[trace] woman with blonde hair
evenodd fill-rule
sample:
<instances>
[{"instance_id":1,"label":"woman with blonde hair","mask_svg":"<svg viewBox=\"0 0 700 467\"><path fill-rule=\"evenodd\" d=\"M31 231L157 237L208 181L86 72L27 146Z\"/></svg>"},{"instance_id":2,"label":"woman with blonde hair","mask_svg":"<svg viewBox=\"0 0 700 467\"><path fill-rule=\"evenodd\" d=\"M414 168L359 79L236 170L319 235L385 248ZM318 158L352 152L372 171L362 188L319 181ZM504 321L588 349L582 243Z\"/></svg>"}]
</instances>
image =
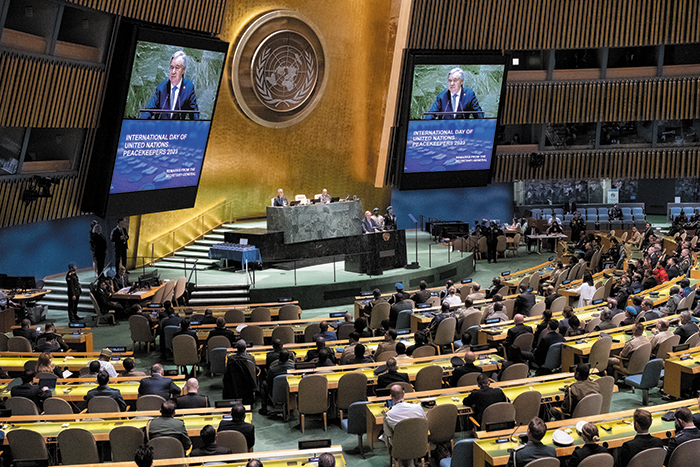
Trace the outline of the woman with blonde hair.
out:
<instances>
[{"instance_id":1,"label":"woman with blonde hair","mask_svg":"<svg viewBox=\"0 0 700 467\"><path fill-rule=\"evenodd\" d=\"M583 425L581 432L581 436L585 443L583 446L576 448L572 454L568 463L568 467L578 467L579 463L586 457L596 454L607 453L608 451L606 448L598 444L600 441L599 432L597 426L592 423L588 422Z\"/></svg>"},{"instance_id":2,"label":"woman with blonde hair","mask_svg":"<svg viewBox=\"0 0 700 467\"><path fill-rule=\"evenodd\" d=\"M63 377L60 368L56 367L52 362L53 358L52 354L48 352L42 352L38 358L38 362L36 368L36 373L50 373L54 374L59 377Z\"/></svg>"}]
</instances>

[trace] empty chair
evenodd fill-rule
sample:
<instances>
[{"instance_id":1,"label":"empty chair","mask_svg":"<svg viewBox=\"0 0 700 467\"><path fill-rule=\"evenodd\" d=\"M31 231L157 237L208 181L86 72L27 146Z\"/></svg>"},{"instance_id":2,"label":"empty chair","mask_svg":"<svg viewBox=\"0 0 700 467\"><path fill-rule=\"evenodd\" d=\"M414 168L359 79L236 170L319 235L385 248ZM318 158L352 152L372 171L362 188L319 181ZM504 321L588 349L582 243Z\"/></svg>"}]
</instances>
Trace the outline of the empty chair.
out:
<instances>
[{"instance_id":1,"label":"empty chair","mask_svg":"<svg viewBox=\"0 0 700 467\"><path fill-rule=\"evenodd\" d=\"M161 286L155 293L152 298L150 303L155 305L156 304L161 305L164 301L164 299L163 299L165 291L165 286ZM97 308L96 311L98 311Z\"/></svg>"},{"instance_id":2,"label":"empty chair","mask_svg":"<svg viewBox=\"0 0 700 467\"><path fill-rule=\"evenodd\" d=\"M87 409L88 413L99 413L120 412L120 407L116 400L110 397L104 396L98 396L91 398L88 402Z\"/></svg>"},{"instance_id":3,"label":"empty chair","mask_svg":"<svg viewBox=\"0 0 700 467\"><path fill-rule=\"evenodd\" d=\"M230 347L231 343L227 337L222 335L210 337L207 341L207 361L211 363L211 354L212 350L220 348L226 349Z\"/></svg>"},{"instance_id":4,"label":"empty chair","mask_svg":"<svg viewBox=\"0 0 700 467\"><path fill-rule=\"evenodd\" d=\"M608 413L610 412L610 406L615 385L615 379L611 376L605 376L598 379L597 382L599 386L600 390L600 394L603 396L603 400L601 408L601 414Z\"/></svg>"},{"instance_id":5,"label":"empty chair","mask_svg":"<svg viewBox=\"0 0 700 467\"><path fill-rule=\"evenodd\" d=\"M585 458L579 463L579 467L613 467L614 463L614 459L612 455L607 453L601 453L597 454L591 455Z\"/></svg>"},{"instance_id":6,"label":"empty chair","mask_svg":"<svg viewBox=\"0 0 700 467\"><path fill-rule=\"evenodd\" d=\"M300 318L301 310L299 306L291 304L286 304L279 308L278 317L279 321L296 320Z\"/></svg>"},{"instance_id":7,"label":"empty chair","mask_svg":"<svg viewBox=\"0 0 700 467\"><path fill-rule=\"evenodd\" d=\"M373 306L372 309L369 325L369 329L375 330L380 329L382 321L389 318L390 311L391 305L387 302L380 302Z\"/></svg>"},{"instance_id":8,"label":"empty chair","mask_svg":"<svg viewBox=\"0 0 700 467\"><path fill-rule=\"evenodd\" d=\"M322 375L308 375L299 381L298 394L298 409L301 416L301 430L304 434L305 424L305 416L308 414L323 414L324 431L327 431L328 390L328 383L326 377Z\"/></svg>"},{"instance_id":9,"label":"empty chair","mask_svg":"<svg viewBox=\"0 0 700 467\"><path fill-rule=\"evenodd\" d=\"M439 467L472 467L473 463L473 457L474 443L478 439L470 438L462 439L453 444L452 457L447 457L440 460Z\"/></svg>"},{"instance_id":10,"label":"empty chair","mask_svg":"<svg viewBox=\"0 0 700 467\"><path fill-rule=\"evenodd\" d=\"M674 449L669 460L667 467L694 467L698 465L698 453L700 453L700 439L695 439L684 442Z\"/></svg>"},{"instance_id":11,"label":"empty chair","mask_svg":"<svg viewBox=\"0 0 700 467\"><path fill-rule=\"evenodd\" d=\"M138 398L136 403L137 411L159 411L165 399L158 395L143 395Z\"/></svg>"},{"instance_id":12,"label":"empty chair","mask_svg":"<svg viewBox=\"0 0 700 467\"><path fill-rule=\"evenodd\" d=\"M429 429L428 442L436 445L450 441L453 447L454 443L455 428L458 416L458 408L453 404L441 404L436 406L427 412L428 426Z\"/></svg>"},{"instance_id":13,"label":"empty chair","mask_svg":"<svg viewBox=\"0 0 700 467\"><path fill-rule=\"evenodd\" d=\"M585 333L589 333L594 331L595 327L599 325L601 321L600 318L594 318L592 319L586 323L585 328ZM602 289L603 288L599 289L602 290Z\"/></svg>"},{"instance_id":14,"label":"empty chair","mask_svg":"<svg viewBox=\"0 0 700 467\"><path fill-rule=\"evenodd\" d=\"M410 330L410 319L412 314L412 310L408 310L403 310L399 312L396 323L395 330Z\"/></svg>"},{"instance_id":15,"label":"empty chair","mask_svg":"<svg viewBox=\"0 0 700 467\"><path fill-rule=\"evenodd\" d=\"M504 370L500 377L499 381L506 381L522 379L527 378L529 373L529 368L527 364L523 363L517 363L509 366Z\"/></svg>"},{"instance_id":16,"label":"empty chair","mask_svg":"<svg viewBox=\"0 0 700 467\"><path fill-rule=\"evenodd\" d=\"M700 343L700 332L696 332L687 339L685 343L689 344L689 347L692 348L698 346Z\"/></svg>"},{"instance_id":17,"label":"empty chair","mask_svg":"<svg viewBox=\"0 0 700 467\"><path fill-rule=\"evenodd\" d=\"M433 342L438 348L438 353L441 354L441 347L448 345L451 347L452 352L454 352L454 335L456 327L456 319L452 317L442 320L439 324Z\"/></svg>"},{"instance_id":18,"label":"empty chair","mask_svg":"<svg viewBox=\"0 0 700 467\"><path fill-rule=\"evenodd\" d=\"M271 321L271 313L269 308L263 307L259 307L252 310L250 317L251 322L267 322Z\"/></svg>"},{"instance_id":19,"label":"empty chair","mask_svg":"<svg viewBox=\"0 0 700 467\"><path fill-rule=\"evenodd\" d=\"M245 437L241 432L233 430L225 430L217 433L216 444L219 446L229 448L233 454L248 452L247 441Z\"/></svg>"},{"instance_id":20,"label":"empty chair","mask_svg":"<svg viewBox=\"0 0 700 467\"><path fill-rule=\"evenodd\" d=\"M417 374L414 383L415 390L419 392L424 391L442 389L442 382L443 368L437 365L429 365L419 370Z\"/></svg>"},{"instance_id":21,"label":"empty chair","mask_svg":"<svg viewBox=\"0 0 700 467\"><path fill-rule=\"evenodd\" d=\"M566 305L567 301L567 297L566 296L562 296L557 298L552 302L550 309L553 313L557 313L563 311L563 310Z\"/></svg>"},{"instance_id":22,"label":"empty chair","mask_svg":"<svg viewBox=\"0 0 700 467\"><path fill-rule=\"evenodd\" d=\"M279 326L274 328L271 337L271 339L274 343L275 339L279 339L283 344L289 344L294 343L295 339L294 338L294 329L290 326Z\"/></svg>"},{"instance_id":23,"label":"empty chair","mask_svg":"<svg viewBox=\"0 0 700 467\"><path fill-rule=\"evenodd\" d=\"M552 457L548 457L537 459L526 464L524 467L560 467L560 463L559 459Z\"/></svg>"},{"instance_id":24,"label":"empty chair","mask_svg":"<svg viewBox=\"0 0 700 467\"><path fill-rule=\"evenodd\" d=\"M674 335L669 337L663 341L659 345L656 356L656 358L660 359L665 360L674 347L679 344L680 340L680 335Z\"/></svg>"},{"instance_id":25,"label":"empty chair","mask_svg":"<svg viewBox=\"0 0 700 467\"><path fill-rule=\"evenodd\" d=\"M491 431L511 428L515 426L516 412L514 405L507 402L498 402L487 407L484 411L480 423L477 422L474 418L470 417L470 420L478 427L479 431Z\"/></svg>"},{"instance_id":26,"label":"empty chair","mask_svg":"<svg viewBox=\"0 0 700 467\"><path fill-rule=\"evenodd\" d=\"M245 314L242 310L238 309L230 309L225 312L224 318L227 323L231 323L236 324L245 322Z\"/></svg>"},{"instance_id":27,"label":"empty chair","mask_svg":"<svg viewBox=\"0 0 700 467\"><path fill-rule=\"evenodd\" d=\"M14 396L16 397L11 397L5 401L5 407L11 410L12 416L27 415L38 415L39 413L36 404L31 400L27 398L19 396Z\"/></svg>"},{"instance_id":28,"label":"empty chair","mask_svg":"<svg viewBox=\"0 0 700 467\"><path fill-rule=\"evenodd\" d=\"M604 371L607 367L613 338L607 337L605 338L596 340L591 348L588 361L592 372L597 371ZM621 312L620 315L624 315ZM569 369L563 369L566 371Z\"/></svg>"},{"instance_id":29,"label":"empty chair","mask_svg":"<svg viewBox=\"0 0 700 467\"><path fill-rule=\"evenodd\" d=\"M385 362L390 358L397 356L397 352L390 350L386 350L375 356L374 357L375 362Z\"/></svg>"},{"instance_id":30,"label":"empty chair","mask_svg":"<svg viewBox=\"0 0 700 467\"><path fill-rule=\"evenodd\" d=\"M91 432L81 428L68 428L63 430L58 434L57 441L60 452L62 464L66 465L85 464L93 464L100 463L99 456L95 439Z\"/></svg>"},{"instance_id":31,"label":"empty chair","mask_svg":"<svg viewBox=\"0 0 700 467\"><path fill-rule=\"evenodd\" d=\"M343 323L337 328L336 332L338 340L345 340L349 338L350 333L354 332L354 324L352 323Z\"/></svg>"},{"instance_id":32,"label":"empty chair","mask_svg":"<svg viewBox=\"0 0 700 467\"><path fill-rule=\"evenodd\" d=\"M351 372L343 375L338 382L336 394L336 406L339 411L340 419L343 420L343 411L347 411L353 403L367 400L367 375L357 372Z\"/></svg>"},{"instance_id":33,"label":"empty chair","mask_svg":"<svg viewBox=\"0 0 700 467\"><path fill-rule=\"evenodd\" d=\"M306 326L304 333L304 341L307 342L312 342L314 341L313 337L314 335L319 333L320 331L320 327L318 323L313 323Z\"/></svg>"},{"instance_id":34,"label":"empty chair","mask_svg":"<svg viewBox=\"0 0 700 467\"><path fill-rule=\"evenodd\" d=\"M648 394L649 390L658 386L664 364L663 358L658 358L647 362L642 373L626 377L625 380L625 384L632 387L633 389L642 389L642 402L644 406L648 405Z\"/></svg>"},{"instance_id":35,"label":"empty chair","mask_svg":"<svg viewBox=\"0 0 700 467\"><path fill-rule=\"evenodd\" d=\"M517 396L512 405L515 407L515 418L518 425L526 426L534 417L538 416L541 402L541 393L537 391L526 391Z\"/></svg>"},{"instance_id":36,"label":"empty chair","mask_svg":"<svg viewBox=\"0 0 700 467\"><path fill-rule=\"evenodd\" d=\"M428 423L427 419L419 418L410 418L399 421L394 428L391 443L390 455L393 463L394 458L399 461L421 458L423 467L425 465L424 456L429 452L428 435Z\"/></svg>"},{"instance_id":37,"label":"empty chair","mask_svg":"<svg viewBox=\"0 0 700 467\"><path fill-rule=\"evenodd\" d=\"M177 281L174 287L173 300L173 304L179 304L183 306L185 305L185 295L187 283L186 277L180 277Z\"/></svg>"},{"instance_id":38,"label":"empty chair","mask_svg":"<svg viewBox=\"0 0 700 467\"><path fill-rule=\"evenodd\" d=\"M628 463L628 467L662 467L666 456L666 450L661 447L647 449L635 455Z\"/></svg>"},{"instance_id":39,"label":"empty chair","mask_svg":"<svg viewBox=\"0 0 700 467\"><path fill-rule=\"evenodd\" d=\"M165 342L165 348L170 351L172 351L172 341L175 334L180 330L180 326L171 325L163 327L163 335Z\"/></svg>"},{"instance_id":40,"label":"empty chair","mask_svg":"<svg viewBox=\"0 0 700 467\"><path fill-rule=\"evenodd\" d=\"M30 342L26 337L20 336L13 336L8 339L8 352L17 352L32 353L32 346Z\"/></svg>"},{"instance_id":41,"label":"empty chair","mask_svg":"<svg viewBox=\"0 0 700 467\"><path fill-rule=\"evenodd\" d=\"M430 345L426 345L415 349L412 354L412 358L417 359L415 358L427 357L436 355L436 348Z\"/></svg>"},{"instance_id":42,"label":"empty chair","mask_svg":"<svg viewBox=\"0 0 700 467\"><path fill-rule=\"evenodd\" d=\"M468 373L461 376L458 381L457 384L458 387L471 386L476 386L478 376L482 373L472 372L473 373Z\"/></svg>"},{"instance_id":43,"label":"empty chair","mask_svg":"<svg viewBox=\"0 0 700 467\"><path fill-rule=\"evenodd\" d=\"M161 436L149 440L148 443L154 450L154 459L160 459L183 458L185 457L184 449L182 443L177 438L168 436Z\"/></svg>"},{"instance_id":44,"label":"empty chair","mask_svg":"<svg viewBox=\"0 0 700 467\"><path fill-rule=\"evenodd\" d=\"M221 374L225 373L226 369L226 356L228 352L228 349L223 347L219 348L209 349L209 367L210 375Z\"/></svg>"},{"instance_id":45,"label":"empty chair","mask_svg":"<svg viewBox=\"0 0 700 467\"><path fill-rule=\"evenodd\" d=\"M603 396L600 394L589 394L580 400L574 409L571 418L579 418L594 415L600 414L603 400Z\"/></svg>"},{"instance_id":46,"label":"empty chair","mask_svg":"<svg viewBox=\"0 0 700 467\"><path fill-rule=\"evenodd\" d=\"M534 333L524 333L517 336L513 342L513 346L518 347L521 351L525 351L529 352L532 351L533 342L534 338Z\"/></svg>"},{"instance_id":47,"label":"empty chair","mask_svg":"<svg viewBox=\"0 0 700 467\"><path fill-rule=\"evenodd\" d=\"M367 410L365 406L369 402L363 401L355 402L350 405L348 409L348 415L347 419L341 419L340 424L342 429L349 434L356 434L358 437L358 448L363 459L364 459L363 436L366 432L366 414Z\"/></svg>"},{"instance_id":48,"label":"empty chair","mask_svg":"<svg viewBox=\"0 0 700 467\"><path fill-rule=\"evenodd\" d=\"M251 343L256 346L260 346L264 345L264 334L263 330L260 326L254 325L248 325L240 330L240 337L246 341L247 343Z\"/></svg>"},{"instance_id":49,"label":"empty chair","mask_svg":"<svg viewBox=\"0 0 700 467\"><path fill-rule=\"evenodd\" d=\"M70 404L66 401L62 399L55 397L47 398L43 403L44 414L74 414L73 410Z\"/></svg>"},{"instance_id":50,"label":"empty chair","mask_svg":"<svg viewBox=\"0 0 700 467\"><path fill-rule=\"evenodd\" d=\"M132 343L135 349L137 342L147 344L147 351L150 352L150 346L152 342L155 348L155 336L152 330L148 319L141 315L136 314L129 317L129 325Z\"/></svg>"},{"instance_id":51,"label":"empty chair","mask_svg":"<svg viewBox=\"0 0 700 467\"><path fill-rule=\"evenodd\" d=\"M190 335L183 334L174 337L172 342L173 350L173 359L174 363L178 368L183 367L186 374L187 372L187 366L192 365L193 367L193 373L196 378L196 370L200 360L200 356L195 338Z\"/></svg>"},{"instance_id":52,"label":"empty chair","mask_svg":"<svg viewBox=\"0 0 700 467\"><path fill-rule=\"evenodd\" d=\"M561 361L562 343L558 342L550 346L546 356L545 361L540 368L548 371L551 373L555 371L561 367Z\"/></svg>"},{"instance_id":53,"label":"empty chair","mask_svg":"<svg viewBox=\"0 0 700 467\"><path fill-rule=\"evenodd\" d=\"M134 459L134 455L139 446L144 445L144 434L142 430L136 427L130 426L118 426L110 431L109 437L112 459L113 462L132 462Z\"/></svg>"},{"instance_id":54,"label":"empty chair","mask_svg":"<svg viewBox=\"0 0 700 467\"><path fill-rule=\"evenodd\" d=\"M9 337L4 333L0 333L0 352L3 352L8 351L8 345Z\"/></svg>"},{"instance_id":55,"label":"empty chair","mask_svg":"<svg viewBox=\"0 0 700 467\"><path fill-rule=\"evenodd\" d=\"M535 303L532 307L529 313L529 317L537 317L541 316L543 312L544 312L546 307L546 303L544 301L540 301L540 302ZM536 290L538 289L533 289Z\"/></svg>"},{"instance_id":56,"label":"empty chair","mask_svg":"<svg viewBox=\"0 0 700 467\"><path fill-rule=\"evenodd\" d=\"M8 431L6 435L12 455L14 465L25 462L48 466L49 462L49 456L45 441L42 435L36 431L20 428Z\"/></svg>"}]
</instances>

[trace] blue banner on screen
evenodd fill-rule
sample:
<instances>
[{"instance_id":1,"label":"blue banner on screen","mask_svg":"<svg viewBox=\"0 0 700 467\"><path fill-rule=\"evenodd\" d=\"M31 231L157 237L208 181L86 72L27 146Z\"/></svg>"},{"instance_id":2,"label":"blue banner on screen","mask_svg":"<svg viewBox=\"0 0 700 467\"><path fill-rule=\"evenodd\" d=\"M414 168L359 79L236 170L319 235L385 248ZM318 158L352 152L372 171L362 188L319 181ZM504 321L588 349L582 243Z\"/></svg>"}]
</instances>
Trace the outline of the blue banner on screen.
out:
<instances>
[{"instance_id":1,"label":"blue banner on screen","mask_svg":"<svg viewBox=\"0 0 700 467\"><path fill-rule=\"evenodd\" d=\"M122 126L112 180L110 194L149 190L194 186L198 184L211 121L143 120L124 120Z\"/></svg>"},{"instance_id":2,"label":"blue banner on screen","mask_svg":"<svg viewBox=\"0 0 700 467\"><path fill-rule=\"evenodd\" d=\"M462 120L427 120L409 121L404 172L406 173L446 171L477 170L489 169L493 147L493 137L496 127L496 119L478 119Z\"/></svg>"}]
</instances>

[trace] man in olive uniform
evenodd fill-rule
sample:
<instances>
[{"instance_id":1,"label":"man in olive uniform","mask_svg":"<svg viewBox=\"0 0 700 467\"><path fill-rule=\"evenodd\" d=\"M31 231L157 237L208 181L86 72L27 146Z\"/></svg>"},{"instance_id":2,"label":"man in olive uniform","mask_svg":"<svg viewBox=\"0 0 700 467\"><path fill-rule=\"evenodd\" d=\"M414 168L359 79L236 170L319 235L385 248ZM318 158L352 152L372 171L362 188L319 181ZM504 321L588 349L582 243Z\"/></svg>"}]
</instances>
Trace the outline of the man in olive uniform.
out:
<instances>
[{"instance_id":1,"label":"man in olive uniform","mask_svg":"<svg viewBox=\"0 0 700 467\"><path fill-rule=\"evenodd\" d=\"M580 239L583 232L585 232L585 223L581 216L580 212L577 211L574 216L570 223L571 231L572 231L571 235L571 239L573 243L577 243Z\"/></svg>"},{"instance_id":2,"label":"man in olive uniform","mask_svg":"<svg viewBox=\"0 0 700 467\"><path fill-rule=\"evenodd\" d=\"M76 266L73 262L68 265L68 272L66 276L68 301L68 314L70 323L76 323L83 319L77 315L78 304L81 293L81 288L78 276L76 270Z\"/></svg>"},{"instance_id":3,"label":"man in olive uniform","mask_svg":"<svg viewBox=\"0 0 700 467\"><path fill-rule=\"evenodd\" d=\"M491 221L489 226L486 230L485 235L487 239L487 256L489 264L492 260L495 264L497 261L497 249L498 237L504 235L502 230L496 225L494 221Z\"/></svg>"}]
</instances>

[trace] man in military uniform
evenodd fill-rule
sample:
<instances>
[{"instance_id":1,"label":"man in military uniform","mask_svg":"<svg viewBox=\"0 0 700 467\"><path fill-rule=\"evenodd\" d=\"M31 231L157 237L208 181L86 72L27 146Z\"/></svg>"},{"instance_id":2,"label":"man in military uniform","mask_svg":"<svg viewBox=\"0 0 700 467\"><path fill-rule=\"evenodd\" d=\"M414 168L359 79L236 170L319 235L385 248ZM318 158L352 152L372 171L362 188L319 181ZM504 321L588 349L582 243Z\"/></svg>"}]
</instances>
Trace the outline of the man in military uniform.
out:
<instances>
[{"instance_id":1,"label":"man in military uniform","mask_svg":"<svg viewBox=\"0 0 700 467\"><path fill-rule=\"evenodd\" d=\"M391 206L386 207L387 213L384 217L384 230L397 230L397 219L393 212L393 207Z\"/></svg>"},{"instance_id":2,"label":"man in military uniform","mask_svg":"<svg viewBox=\"0 0 700 467\"><path fill-rule=\"evenodd\" d=\"M503 231L496 225L494 221L491 221L489 226L486 230L485 236L487 240L487 256L489 264L492 260L495 264L497 261L497 249L498 237L504 235Z\"/></svg>"},{"instance_id":3,"label":"man in military uniform","mask_svg":"<svg viewBox=\"0 0 700 467\"><path fill-rule=\"evenodd\" d=\"M585 223L581 216L580 212L577 211L574 216L570 223L571 231L572 231L571 235L571 239L573 243L577 243L580 239L582 235L585 231Z\"/></svg>"}]
</instances>

